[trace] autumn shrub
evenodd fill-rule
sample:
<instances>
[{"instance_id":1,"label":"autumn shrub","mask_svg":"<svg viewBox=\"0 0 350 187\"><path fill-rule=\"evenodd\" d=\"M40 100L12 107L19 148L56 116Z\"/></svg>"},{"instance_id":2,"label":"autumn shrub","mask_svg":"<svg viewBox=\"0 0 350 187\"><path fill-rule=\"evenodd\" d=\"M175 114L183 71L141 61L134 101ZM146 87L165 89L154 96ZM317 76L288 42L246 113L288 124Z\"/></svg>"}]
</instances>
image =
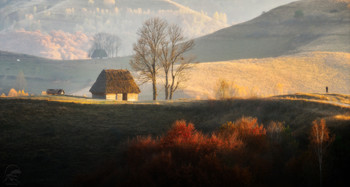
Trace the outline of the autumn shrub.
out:
<instances>
[{"instance_id":1,"label":"autumn shrub","mask_svg":"<svg viewBox=\"0 0 350 187\"><path fill-rule=\"evenodd\" d=\"M8 94L8 97L12 97L23 96L28 96L30 95L23 90L18 90L18 92L13 88L11 89L10 90Z\"/></svg>"},{"instance_id":2,"label":"autumn shrub","mask_svg":"<svg viewBox=\"0 0 350 187\"><path fill-rule=\"evenodd\" d=\"M176 121L173 125L164 135L155 138L150 136L144 137L136 137L128 142L119 165L113 167L105 166L106 170L101 170L84 179L78 184L93 184L97 186L217 186L282 186L287 182L292 185L316 184L312 182L314 178L310 169L309 151L301 151L297 153L289 150L289 142L293 137L289 138L289 127L284 127L283 123L277 122L271 122L266 129L258 122L257 118L249 117L243 117L235 121L223 124L218 130L210 134L205 134L195 129L194 125L183 120ZM295 175L297 182L292 180ZM307 176L312 176L309 180Z\"/></svg>"},{"instance_id":3,"label":"autumn shrub","mask_svg":"<svg viewBox=\"0 0 350 187\"><path fill-rule=\"evenodd\" d=\"M195 130L194 125L191 123L187 124L185 120L179 120L181 121L176 121L173 126L161 140L162 145L165 146L170 146L175 144L190 143L199 143L203 137L203 135Z\"/></svg>"},{"instance_id":4,"label":"autumn shrub","mask_svg":"<svg viewBox=\"0 0 350 187\"><path fill-rule=\"evenodd\" d=\"M126 150L124 160L125 165L120 170L122 171L120 175L123 186L145 185L158 186L186 186L190 185L199 186L227 185L232 184L243 185L248 185L251 180L251 174L249 168L241 166L237 163L231 161L229 165L226 158L234 158L238 156L240 150L243 146L243 142L239 140L237 134L225 135L221 133L214 133L210 135L205 135L195 129L193 124L181 120L175 122L170 130L162 136L157 138L145 137L138 137L130 141Z\"/></svg>"},{"instance_id":5,"label":"autumn shrub","mask_svg":"<svg viewBox=\"0 0 350 187\"><path fill-rule=\"evenodd\" d=\"M16 97L18 95L17 91L13 88L11 89L10 90L8 94L8 97Z\"/></svg>"},{"instance_id":6,"label":"autumn shrub","mask_svg":"<svg viewBox=\"0 0 350 187\"><path fill-rule=\"evenodd\" d=\"M263 146L267 144L265 143L266 139L266 129L262 126L264 125L259 125L257 121L257 118L249 117L243 117L233 122L227 122L221 126L220 131L219 133L225 136L236 133L239 139L248 144L248 146L252 146L252 148L263 148Z\"/></svg>"}]
</instances>

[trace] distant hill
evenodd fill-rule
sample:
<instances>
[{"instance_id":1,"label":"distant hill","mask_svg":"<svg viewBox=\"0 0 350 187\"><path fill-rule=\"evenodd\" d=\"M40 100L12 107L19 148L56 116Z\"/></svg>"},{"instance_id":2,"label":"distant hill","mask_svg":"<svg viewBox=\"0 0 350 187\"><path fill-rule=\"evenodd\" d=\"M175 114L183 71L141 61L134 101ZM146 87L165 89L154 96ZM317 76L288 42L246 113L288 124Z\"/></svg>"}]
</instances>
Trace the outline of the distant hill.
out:
<instances>
[{"instance_id":1,"label":"distant hill","mask_svg":"<svg viewBox=\"0 0 350 187\"><path fill-rule=\"evenodd\" d=\"M87 52L91 44L91 40L93 35L99 32L105 32L118 35L121 39L122 44L119 50L119 56L130 55L132 52L132 44L136 41L137 37L136 33L138 29L146 19L153 17L161 17L166 19L171 23L175 23L181 25L188 37L198 37L228 26L228 24L222 20L215 19L203 13L196 11L170 0L83 0L0 0L0 50L24 53L55 59L83 59L87 58Z\"/></svg>"},{"instance_id":2,"label":"distant hill","mask_svg":"<svg viewBox=\"0 0 350 187\"><path fill-rule=\"evenodd\" d=\"M211 34L196 39L196 46L191 52L195 54L200 62L253 58L277 57L283 55L288 55L302 52L319 51L331 51L350 52L350 10L345 3L340 2L336 3L325 0L314 1L310 0L291 3L274 9L250 21L223 29Z\"/></svg>"},{"instance_id":3,"label":"distant hill","mask_svg":"<svg viewBox=\"0 0 350 187\"><path fill-rule=\"evenodd\" d=\"M256 17L260 15L262 12L271 10L273 8L292 2L297 0L258 0L260 1L254 0L172 0L189 7L199 12L206 12L209 16L213 16L216 12L221 13L225 13L227 18L227 22L230 24L234 24L241 23Z\"/></svg>"},{"instance_id":4,"label":"distant hill","mask_svg":"<svg viewBox=\"0 0 350 187\"><path fill-rule=\"evenodd\" d=\"M27 83L26 90L30 93L40 94L43 91L50 88L63 88L66 92L68 94L91 85L96 79L99 73L104 69L129 69L129 57L122 57L106 59L76 60L53 60L29 55L0 51L0 93L8 93L9 89L16 87L16 78L19 72L23 72Z\"/></svg>"}]
</instances>

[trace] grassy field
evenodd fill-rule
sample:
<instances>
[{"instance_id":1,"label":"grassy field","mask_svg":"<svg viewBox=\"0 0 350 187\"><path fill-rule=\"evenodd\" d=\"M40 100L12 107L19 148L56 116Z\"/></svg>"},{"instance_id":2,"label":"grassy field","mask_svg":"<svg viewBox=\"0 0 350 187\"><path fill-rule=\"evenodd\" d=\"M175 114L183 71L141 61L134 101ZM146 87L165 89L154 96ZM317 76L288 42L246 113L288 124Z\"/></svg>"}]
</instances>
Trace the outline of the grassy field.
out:
<instances>
[{"instance_id":1,"label":"grassy field","mask_svg":"<svg viewBox=\"0 0 350 187\"><path fill-rule=\"evenodd\" d=\"M72 103L73 98L53 97L0 99L0 172L4 171L8 164L17 164L23 171L20 180L23 185L40 186L56 186L69 185L80 174L89 173L101 164L109 160L118 158L125 142L139 135L148 135L159 136L165 133L177 119L184 119L194 123L196 128L206 133L216 130L227 121L233 121L243 116L250 116L257 117L261 123L266 124L272 121L281 121L290 127L295 138L300 142L299 147L306 147L307 137L313 120L323 118L327 119L327 124L338 137L343 139L346 146L350 143L348 139L350 127L350 107L336 105L331 103L319 102L316 96L310 100L305 97L297 99L290 95L284 97L257 99L241 99L217 101L194 101L126 103L117 103L100 101L90 104L80 104L86 103L84 98L78 98L81 102ZM349 151L341 155L340 161L348 156ZM350 97L347 95L337 95L341 97Z\"/></svg>"}]
</instances>

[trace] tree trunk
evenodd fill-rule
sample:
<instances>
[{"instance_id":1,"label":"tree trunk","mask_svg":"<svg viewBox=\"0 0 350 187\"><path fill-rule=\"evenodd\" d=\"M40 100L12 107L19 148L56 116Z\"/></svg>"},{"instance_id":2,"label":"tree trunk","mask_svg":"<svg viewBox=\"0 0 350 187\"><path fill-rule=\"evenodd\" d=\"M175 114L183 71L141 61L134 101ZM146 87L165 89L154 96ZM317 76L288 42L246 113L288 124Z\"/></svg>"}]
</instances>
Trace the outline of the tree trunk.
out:
<instances>
[{"instance_id":1,"label":"tree trunk","mask_svg":"<svg viewBox=\"0 0 350 187\"><path fill-rule=\"evenodd\" d=\"M175 91L174 88L175 81L175 77L176 76L172 75L172 81L170 89L170 95L169 99L172 100L174 91Z\"/></svg>"},{"instance_id":2,"label":"tree trunk","mask_svg":"<svg viewBox=\"0 0 350 187\"><path fill-rule=\"evenodd\" d=\"M165 100L168 100L169 98L169 85L168 76L168 72L165 72Z\"/></svg>"},{"instance_id":3,"label":"tree trunk","mask_svg":"<svg viewBox=\"0 0 350 187\"><path fill-rule=\"evenodd\" d=\"M154 76L152 79L153 93L153 100L157 100L157 90L156 83L156 79Z\"/></svg>"}]
</instances>

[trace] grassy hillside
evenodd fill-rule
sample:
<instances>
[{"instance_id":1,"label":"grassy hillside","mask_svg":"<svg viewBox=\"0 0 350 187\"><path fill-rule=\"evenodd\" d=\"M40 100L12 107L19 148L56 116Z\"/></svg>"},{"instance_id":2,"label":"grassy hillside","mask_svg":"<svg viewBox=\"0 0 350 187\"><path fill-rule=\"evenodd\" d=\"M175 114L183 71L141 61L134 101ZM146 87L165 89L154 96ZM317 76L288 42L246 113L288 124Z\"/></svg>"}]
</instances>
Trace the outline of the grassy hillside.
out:
<instances>
[{"instance_id":1,"label":"grassy hillside","mask_svg":"<svg viewBox=\"0 0 350 187\"><path fill-rule=\"evenodd\" d=\"M260 0L258 4L253 0L247 0L243 1L237 0L229 0L231 1L223 0L173 0L181 4L188 6L197 11L204 11L210 15L214 15L216 11L226 13L227 17L228 23L240 23L256 17L264 11L266 11L276 7L282 5L295 1L296 0L281 0L277 1L269 0Z\"/></svg>"},{"instance_id":2,"label":"grassy hillside","mask_svg":"<svg viewBox=\"0 0 350 187\"><path fill-rule=\"evenodd\" d=\"M274 58L250 59L216 62L201 63L194 66L190 73L191 76L186 84L184 91L185 94L193 98L211 98L215 97L217 84L219 80L226 80L234 90L232 92L232 96L263 96L301 92L322 93L326 91L324 87L328 86L331 93L341 93L350 94L350 53L344 53L315 52L317 53L307 53L289 56Z\"/></svg>"},{"instance_id":3,"label":"grassy hillside","mask_svg":"<svg viewBox=\"0 0 350 187\"><path fill-rule=\"evenodd\" d=\"M345 3L336 3L328 1L298 1L273 9L250 21L223 29L209 35L196 39L196 46L192 52L196 54L200 61L216 61L238 59L255 58L274 57L298 52L321 51L333 51L350 52L350 37L348 33L350 32L350 10Z\"/></svg>"},{"instance_id":4,"label":"grassy hillside","mask_svg":"<svg viewBox=\"0 0 350 187\"><path fill-rule=\"evenodd\" d=\"M221 79L228 81L233 87L237 87L236 93L232 96L246 97L255 96L264 96L302 92L324 92L327 85L331 93L340 93L349 94L350 77L349 73L350 69L350 54L337 52L313 52L275 58L251 59L201 63L197 64L188 72L189 78L182 90L175 94L175 98L196 98L205 99L215 97L217 82ZM0 52L1 57L0 60L1 67L0 72L0 93L8 93L9 89L16 86L16 75L23 70L27 83L26 91L30 93L39 94L44 90L51 88L63 88L69 94L90 95L89 90L98 75L102 70L107 68L122 69L127 69L131 70L128 57L120 58L97 60L85 60L57 61L25 55L16 54L4 52ZM151 100L152 96L152 92L150 84L140 85L141 91L140 99L144 100ZM163 98L162 85L159 84L160 91L159 95L161 99ZM20 58L20 62L16 61Z\"/></svg>"},{"instance_id":5,"label":"grassy hillside","mask_svg":"<svg viewBox=\"0 0 350 187\"><path fill-rule=\"evenodd\" d=\"M26 99L0 99L0 169L4 170L8 164L17 164L23 172L20 179L23 185L40 186L60 186L68 184L79 174L89 173L102 163L110 159L119 157L121 149L120 145L127 140L138 135L149 135L158 136L166 132L175 120L184 119L194 123L196 128L207 133L217 130L225 121L233 121L243 116L250 116L257 117L260 123L267 124L272 121L280 121L291 127L294 137L300 142L299 147L305 147L311 123L314 119L325 118L333 133L337 134L339 138L344 137L341 142L346 143L348 137L350 108L314 101L279 98L269 98L265 99L241 99L222 101L210 101L158 104L135 104L99 105L94 104L88 105L45 101ZM338 159L344 159L348 153L344 152L344 158L340 155ZM337 95L333 97L350 97L345 95ZM336 116L346 116L341 118Z\"/></svg>"}]
</instances>

